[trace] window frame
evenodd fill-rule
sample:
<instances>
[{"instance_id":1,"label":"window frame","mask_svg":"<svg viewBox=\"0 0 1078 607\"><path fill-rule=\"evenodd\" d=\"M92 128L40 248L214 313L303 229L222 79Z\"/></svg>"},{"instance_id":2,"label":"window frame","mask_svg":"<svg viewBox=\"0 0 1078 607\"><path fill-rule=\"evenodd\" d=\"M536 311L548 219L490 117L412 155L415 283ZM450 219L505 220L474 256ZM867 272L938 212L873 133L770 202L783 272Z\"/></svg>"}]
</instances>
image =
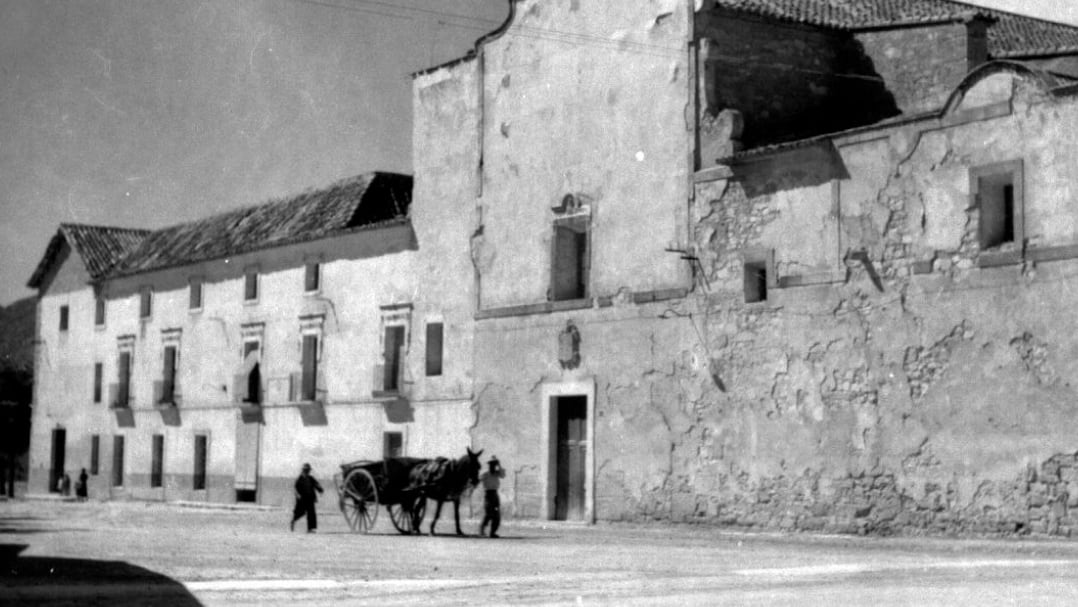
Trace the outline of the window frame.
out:
<instances>
[{"instance_id":1,"label":"window frame","mask_svg":"<svg viewBox=\"0 0 1078 607\"><path fill-rule=\"evenodd\" d=\"M743 251L742 268L742 288L743 302L747 305L766 304L770 301L770 297L777 287L777 278L775 270L775 252L773 248L747 248ZM764 275L762 283L755 281L757 287L762 287L762 297L751 299L749 290L750 286L748 272L752 268L762 268Z\"/></svg>"},{"instance_id":2,"label":"window frame","mask_svg":"<svg viewBox=\"0 0 1078 607\"><path fill-rule=\"evenodd\" d=\"M59 307L59 332L65 333L69 330L70 322L70 308L68 304L64 304Z\"/></svg>"},{"instance_id":3,"label":"window frame","mask_svg":"<svg viewBox=\"0 0 1078 607\"><path fill-rule=\"evenodd\" d=\"M256 266L249 266L244 270L243 291L243 303L247 305L259 303L261 293L260 276L259 268Z\"/></svg>"},{"instance_id":4,"label":"window frame","mask_svg":"<svg viewBox=\"0 0 1078 607\"><path fill-rule=\"evenodd\" d=\"M445 350L444 343L445 333L443 320L430 320L426 323L425 334L425 373L426 377L440 377L444 374ZM437 348L436 353L432 345L432 330L437 327Z\"/></svg>"},{"instance_id":5,"label":"window frame","mask_svg":"<svg viewBox=\"0 0 1078 607\"><path fill-rule=\"evenodd\" d=\"M100 361L95 361L94 366L93 389L92 396L94 404L99 404L103 401L104 385L104 363Z\"/></svg>"},{"instance_id":6,"label":"window frame","mask_svg":"<svg viewBox=\"0 0 1078 607\"><path fill-rule=\"evenodd\" d=\"M105 327L107 319L106 301L104 297L96 297L95 301L94 324L95 328L100 329Z\"/></svg>"},{"instance_id":7,"label":"window frame","mask_svg":"<svg viewBox=\"0 0 1078 607\"><path fill-rule=\"evenodd\" d=\"M96 477L99 473L100 467L100 435L96 434L91 435L90 456L90 467L89 474Z\"/></svg>"},{"instance_id":8,"label":"window frame","mask_svg":"<svg viewBox=\"0 0 1078 607\"><path fill-rule=\"evenodd\" d=\"M139 320L144 321L151 319L153 315L153 291L152 287L144 286L139 289Z\"/></svg>"},{"instance_id":9,"label":"window frame","mask_svg":"<svg viewBox=\"0 0 1078 607\"><path fill-rule=\"evenodd\" d=\"M164 484L164 434L152 434L151 447L151 453L150 488L163 488Z\"/></svg>"},{"instance_id":10,"label":"window frame","mask_svg":"<svg viewBox=\"0 0 1078 607\"><path fill-rule=\"evenodd\" d=\"M322 287L322 263L318 260L308 260L304 266L304 294L309 295L319 293ZM313 281L313 287L310 285Z\"/></svg>"},{"instance_id":11,"label":"window frame","mask_svg":"<svg viewBox=\"0 0 1078 607\"><path fill-rule=\"evenodd\" d=\"M971 167L969 171L970 185L970 207L978 209L978 219L976 227L976 236L979 252L999 255L1004 247L1015 250L1020 258L1025 246L1024 161L1020 158ZM1011 227L1011 240L986 245L984 213L986 198L981 194L987 180L1009 177L1012 190Z\"/></svg>"},{"instance_id":12,"label":"window frame","mask_svg":"<svg viewBox=\"0 0 1078 607\"><path fill-rule=\"evenodd\" d=\"M591 218L589 214L577 214L573 215L556 217L552 223L549 265L548 301L571 301L589 299L591 292L591 284L592 274L591 270L592 240ZM579 251L579 241L577 245L576 258L577 285L583 291L573 297L565 297L559 296L558 263L561 238L558 235L564 230L570 231L582 236L583 252Z\"/></svg>"},{"instance_id":13,"label":"window frame","mask_svg":"<svg viewBox=\"0 0 1078 607\"><path fill-rule=\"evenodd\" d=\"M207 482L206 484L209 455L209 433L194 433L193 448L194 450L192 462L193 466L192 477L192 490L197 491L203 491L207 489ZM200 442L201 444L201 459L200 456Z\"/></svg>"},{"instance_id":14,"label":"window frame","mask_svg":"<svg viewBox=\"0 0 1078 607\"><path fill-rule=\"evenodd\" d=\"M125 436L121 434L117 434L113 436L112 461L112 466L110 483L112 487L124 488L125 478L125 472L124 467L126 454L125 451Z\"/></svg>"},{"instance_id":15,"label":"window frame","mask_svg":"<svg viewBox=\"0 0 1078 607\"><path fill-rule=\"evenodd\" d=\"M189 278L188 285L188 302L189 312L194 313L202 311L204 304L205 289L204 288L204 282L201 277L195 276Z\"/></svg>"}]
</instances>

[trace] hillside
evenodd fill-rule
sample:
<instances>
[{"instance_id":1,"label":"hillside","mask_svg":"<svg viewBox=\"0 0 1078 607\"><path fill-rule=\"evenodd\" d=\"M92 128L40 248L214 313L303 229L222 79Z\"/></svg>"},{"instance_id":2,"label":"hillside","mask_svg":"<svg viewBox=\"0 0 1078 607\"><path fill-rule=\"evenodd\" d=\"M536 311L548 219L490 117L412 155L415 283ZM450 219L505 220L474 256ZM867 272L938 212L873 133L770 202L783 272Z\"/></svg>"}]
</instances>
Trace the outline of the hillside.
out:
<instances>
[{"instance_id":1,"label":"hillside","mask_svg":"<svg viewBox=\"0 0 1078 607\"><path fill-rule=\"evenodd\" d=\"M13 302L9 306L0 307L0 370L13 370L31 372L33 365L33 347L36 298L30 297Z\"/></svg>"}]
</instances>

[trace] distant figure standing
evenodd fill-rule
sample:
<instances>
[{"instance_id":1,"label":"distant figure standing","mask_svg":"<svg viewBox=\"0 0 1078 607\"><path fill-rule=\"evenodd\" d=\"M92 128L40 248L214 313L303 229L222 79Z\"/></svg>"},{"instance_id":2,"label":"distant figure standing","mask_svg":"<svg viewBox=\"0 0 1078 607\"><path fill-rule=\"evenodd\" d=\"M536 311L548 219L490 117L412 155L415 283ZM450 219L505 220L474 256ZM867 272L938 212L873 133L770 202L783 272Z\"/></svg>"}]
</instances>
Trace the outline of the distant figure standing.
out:
<instances>
[{"instance_id":1,"label":"distant figure standing","mask_svg":"<svg viewBox=\"0 0 1078 607\"><path fill-rule=\"evenodd\" d=\"M85 468L82 468L76 486L76 496L80 502L88 499L88 475Z\"/></svg>"},{"instance_id":2,"label":"distant figure standing","mask_svg":"<svg viewBox=\"0 0 1078 607\"><path fill-rule=\"evenodd\" d=\"M310 474L311 470L309 463L304 463L300 474L295 483L295 492L296 502L292 520L289 529L294 531L295 522L306 514L308 533L314 533L317 528L317 516L316 511L317 493L322 493L323 489L317 479Z\"/></svg>"},{"instance_id":3,"label":"distant figure standing","mask_svg":"<svg viewBox=\"0 0 1078 607\"><path fill-rule=\"evenodd\" d=\"M57 488L59 492L63 496L69 496L71 491L71 480L69 475L65 471L59 479Z\"/></svg>"},{"instance_id":4,"label":"distant figure standing","mask_svg":"<svg viewBox=\"0 0 1078 607\"><path fill-rule=\"evenodd\" d=\"M497 533L500 523L500 499L499 495L500 479L505 478L505 471L501 467L498 459L492 456L488 463L489 469L480 475L479 480L485 491L484 496L484 507L485 513L480 528L480 535L484 534L488 521L491 525L490 538L499 538Z\"/></svg>"}]
</instances>

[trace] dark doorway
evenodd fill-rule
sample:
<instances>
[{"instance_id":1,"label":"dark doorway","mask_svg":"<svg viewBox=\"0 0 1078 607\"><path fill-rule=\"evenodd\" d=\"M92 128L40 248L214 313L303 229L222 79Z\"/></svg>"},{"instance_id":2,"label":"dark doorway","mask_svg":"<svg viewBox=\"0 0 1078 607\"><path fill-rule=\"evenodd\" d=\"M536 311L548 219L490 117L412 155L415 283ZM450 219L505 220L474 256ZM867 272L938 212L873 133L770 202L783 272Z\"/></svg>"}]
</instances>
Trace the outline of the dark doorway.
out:
<instances>
[{"instance_id":1,"label":"dark doorway","mask_svg":"<svg viewBox=\"0 0 1078 607\"><path fill-rule=\"evenodd\" d=\"M124 484L124 436L114 435L113 450L112 481L113 487L122 487Z\"/></svg>"},{"instance_id":2,"label":"dark doorway","mask_svg":"<svg viewBox=\"0 0 1078 607\"><path fill-rule=\"evenodd\" d=\"M586 446L587 434L586 422L587 418L587 396L566 396L555 398L557 426L556 441L557 452L556 467L555 520L584 520L585 516Z\"/></svg>"},{"instance_id":3,"label":"dark doorway","mask_svg":"<svg viewBox=\"0 0 1078 607\"><path fill-rule=\"evenodd\" d=\"M61 428L57 428L52 431L52 440L51 463L49 479L49 492L59 492L59 488L58 483L64 472L65 462L66 434L66 430Z\"/></svg>"}]
</instances>

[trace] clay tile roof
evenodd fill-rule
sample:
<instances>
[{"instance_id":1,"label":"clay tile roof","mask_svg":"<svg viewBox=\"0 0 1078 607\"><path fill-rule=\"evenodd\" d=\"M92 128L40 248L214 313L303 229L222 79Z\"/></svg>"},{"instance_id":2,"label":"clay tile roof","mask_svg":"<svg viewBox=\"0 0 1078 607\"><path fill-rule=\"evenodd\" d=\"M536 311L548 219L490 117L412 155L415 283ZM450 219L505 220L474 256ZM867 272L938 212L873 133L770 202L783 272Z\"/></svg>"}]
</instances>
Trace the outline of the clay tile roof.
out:
<instances>
[{"instance_id":1,"label":"clay tile roof","mask_svg":"<svg viewBox=\"0 0 1078 607\"><path fill-rule=\"evenodd\" d=\"M104 226L63 223L51 240L45 254L27 284L33 288L38 288L65 242L81 257L92 281L104 276L128 253L140 244L150 232L146 230Z\"/></svg>"},{"instance_id":2,"label":"clay tile roof","mask_svg":"<svg viewBox=\"0 0 1078 607\"><path fill-rule=\"evenodd\" d=\"M152 232L109 273L110 277L121 276L232 256L261 249L317 239L351 231L406 220L411 200L411 176L377 172L364 174L337 182L324 189L309 191L293 197L227 212L191 222L165 228Z\"/></svg>"},{"instance_id":3,"label":"clay tile roof","mask_svg":"<svg viewBox=\"0 0 1078 607\"><path fill-rule=\"evenodd\" d=\"M788 21L841 29L860 29L879 28L962 19L981 15L996 21L988 30L988 49L991 56L997 58L1047 55L1078 52L1078 27L1066 25L950 0L715 0L718 6Z\"/></svg>"}]
</instances>

